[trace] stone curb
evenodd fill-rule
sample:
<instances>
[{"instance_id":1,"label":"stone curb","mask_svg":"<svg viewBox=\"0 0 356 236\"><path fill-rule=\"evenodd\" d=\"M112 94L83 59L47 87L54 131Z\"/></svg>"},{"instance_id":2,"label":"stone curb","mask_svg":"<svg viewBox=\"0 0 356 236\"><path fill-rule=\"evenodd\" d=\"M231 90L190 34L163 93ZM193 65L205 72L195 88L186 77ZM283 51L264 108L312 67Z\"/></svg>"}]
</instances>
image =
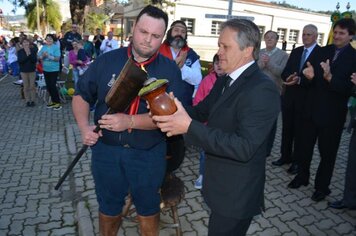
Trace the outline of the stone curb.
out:
<instances>
[{"instance_id":1,"label":"stone curb","mask_svg":"<svg viewBox=\"0 0 356 236\"><path fill-rule=\"evenodd\" d=\"M77 203L77 214L78 226L78 230L79 236L95 236L94 231L94 229L88 208L85 206L85 202L81 201Z\"/></svg>"},{"instance_id":2,"label":"stone curb","mask_svg":"<svg viewBox=\"0 0 356 236\"><path fill-rule=\"evenodd\" d=\"M78 232L79 236L95 236L94 232L94 228L92 222L90 213L87 207L86 208L86 203L80 200L77 204L76 210L77 210L76 214L78 225ZM76 145L76 141L74 129L74 125L73 124L70 124L66 125L66 133L65 133L67 145L68 150L71 155L75 155L77 152Z\"/></svg>"},{"instance_id":3,"label":"stone curb","mask_svg":"<svg viewBox=\"0 0 356 236\"><path fill-rule=\"evenodd\" d=\"M73 128L73 124L70 124L66 125L66 139L67 145L69 152L71 155L75 155L77 152L76 143L75 134Z\"/></svg>"}]
</instances>

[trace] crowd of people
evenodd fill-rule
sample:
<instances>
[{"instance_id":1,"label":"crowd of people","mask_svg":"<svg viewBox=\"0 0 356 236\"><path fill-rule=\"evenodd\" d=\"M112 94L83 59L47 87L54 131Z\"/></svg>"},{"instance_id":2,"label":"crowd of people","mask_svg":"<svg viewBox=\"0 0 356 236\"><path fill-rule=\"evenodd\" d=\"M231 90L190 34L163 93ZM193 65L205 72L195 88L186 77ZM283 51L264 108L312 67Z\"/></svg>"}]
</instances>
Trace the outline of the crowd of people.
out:
<instances>
[{"instance_id":1,"label":"crowd of people","mask_svg":"<svg viewBox=\"0 0 356 236\"><path fill-rule=\"evenodd\" d=\"M278 166L291 163L288 173L297 175L288 188L298 188L309 183L309 167L315 142L318 141L321 158L315 182L315 191L311 198L315 201L322 201L330 192L329 186L347 110L347 100L355 83L356 54L350 43L355 31L355 22L351 19L342 19L334 25L334 44L326 47L317 47L317 28L313 25L305 25L303 32L303 46L294 49L289 56L285 51L277 48L278 34L269 30L263 36L267 47L260 50L261 39L258 27L252 21L233 19L223 23L218 43L219 49L214 60L214 69L206 78L202 79L199 56L187 43L187 28L184 21L176 20L168 27L166 14L153 6L147 6L138 15L129 47L110 51L92 64L78 85L78 92L73 101L74 113L82 134L83 143L92 146L93 173L99 205L99 227L102 235L116 235L122 222L121 209L129 192L136 207L141 235L158 235L159 209L159 190L167 171L172 172L183 162L185 145L193 145L202 148L200 174L195 184L196 188L202 189L203 196L211 210L208 235L245 235L254 216L259 214L264 208L264 190L266 158L270 156L276 131L277 116L282 109L282 138L281 159L273 161L273 165ZM136 112L105 115L106 110L105 97L110 88L111 74L119 74L127 58L132 58L138 66L143 66L151 77L168 79L170 83L168 90L173 93L177 111L172 115L151 117L144 100L138 102ZM341 201L329 203L329 207L354 209L355 205L350 194L354 188L352 174L348 167L345 195ZM103 131L95 134L88 120L89 106L97 101L94 121ZM350 166L354 161L354 144L350 143ZM167 28L166 39L162 39ZM101 48L108 48L106 42Z\"/></svg>"},{"instance_id":2,"label":"crowd of people","mask_svg":"<svg viewBox=\"0 0 356 236\"><path fill-rule=\"evenodd\" d=\"M109 31L106 39L98 27L92 41L89 40L90 33L86 32L80 35L77 25L73 24L70 31L63 34L61 32L57 35L54 33L47 34L43 41L37 34L31 36L21 32L18 37L9 38L4 36L0 36L0 73L1 77L9 75L16 79L13 84L23 86L23 96L27 107L31 107L35 106L36 94L36 81L40 75L44 76L46 87L51 99L47 107L57 111L62 108L58 89L56 84L62 72L67 73L71 70L75 88L79 79L88 67L91 61L96 59L100 55L120 47L117 40L113 38L113 32ZM129 45L125 41L125 46Z\"/></svg>"},{"instance_id":3,"label":"crowd of people","mask_svg":"<svg viewBox=\"0 0 356 236\"><path fill-rule=\"evenodd\" d=\"M129 193L135 206L141 234L147 236L157 236L159 231L160 189L166 176L177 170L183 160L186 146L193 145L201 148L199 176L195 183L196 189L201 189L205 200L211 210L208 228L208 236L245 235L253 218L264 210L264 191L266 162L271 153L276 133L277 119L281 110L282 116L282 134L280 158L271 163L276 167L289 164L288 174L297 175L286 187L296 189L309 184L310 174L310 165L317 141L321 159L316 174L313 193L311 199L316 202L324 200L331 192L330 185L337 153L347 114L347 104L350 96L356 96L356 51L350 44L356 30L355 20L351 19L341 19L333 25L333 44L323 47L317 45L318 28L311 24L305 25L302 34L303 46L295 48L289 54L276 46L279 39L278 33L269 29L264 35L265 48L261 49L261 37L259 29L252 21L241 19L230 19L222 24L218 44L218 50L213 59L213 66L206 77L202 79L200 57L188 44L188 30L184 21L177 20L168 26L168 15L158 8L148 5L138 14L129 43L121 47L110 31L105 39L98 28L91 43L88 33L80 34L76 25L59 40L53 34L48 34L42 46L28 38L13 39L6 45L7 65L14 77L20 75L23 82L27 106L34 106L34 85L37 63L41 61L48 91L53 101L47 106L58 111L61 107L56 84L59 71L72 65L76 93L72 100L73 112L81 133L83 144L90 146L92 151L92 171L99 208L99 224L100 236L116 235L122 223L122 208ZM167 90L178 108L174 114L165 116L152 116L144 99L134 99L126 113L107 114L106 96L111 88L113 75L119 75L129 59L147 72L147 76L170 81ZM353 129L350 145L344 195L339 201L328 203L328 207L356 209L355 163L356 157L356 117L351 117ZM94 122L101 130L96 132L88 119L92 105L95 105Z\"/></svg>"}]
</instances>

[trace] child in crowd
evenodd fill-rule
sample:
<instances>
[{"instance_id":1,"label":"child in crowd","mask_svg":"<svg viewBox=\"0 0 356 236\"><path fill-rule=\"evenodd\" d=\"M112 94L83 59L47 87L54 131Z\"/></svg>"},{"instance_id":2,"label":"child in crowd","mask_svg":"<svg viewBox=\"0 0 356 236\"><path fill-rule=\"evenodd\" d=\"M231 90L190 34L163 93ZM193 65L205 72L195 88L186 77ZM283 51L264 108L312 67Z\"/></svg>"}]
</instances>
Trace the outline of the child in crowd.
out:
<instances>
[{"instance_id":1,"label":"child in crowd","mask_svg":"<svg viewBox=\"0 0 356 236\"><path fill-rule=\"evenodd\" d=\"M8 55L7 62L9 67L11 71L11 73L13 77L18 77L19 75L19 66L18 62L16 45L16 41L14 38L9 41L9 48L7 49Z\"/></svg>"}]
</instances>

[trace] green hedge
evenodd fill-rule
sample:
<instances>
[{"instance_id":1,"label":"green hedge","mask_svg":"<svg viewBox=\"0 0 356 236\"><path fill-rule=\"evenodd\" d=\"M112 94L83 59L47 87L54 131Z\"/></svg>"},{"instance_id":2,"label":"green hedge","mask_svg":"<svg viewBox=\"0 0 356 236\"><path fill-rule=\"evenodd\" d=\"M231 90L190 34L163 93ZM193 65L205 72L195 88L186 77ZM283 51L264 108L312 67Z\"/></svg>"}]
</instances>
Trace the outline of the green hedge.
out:
<instances>
[{"instance_id":1,"label":"green hedge","mask_svg":"<svg viewBox=\"0 0 356 236\"><path fill-rule=\"evenodd\" d=\"M200 61L201 65L201 69L202 75L204 78L209 72L209 70L212 66L212 62L210 61L206 61L202 60Z\"/></svg>"}]
</instances>

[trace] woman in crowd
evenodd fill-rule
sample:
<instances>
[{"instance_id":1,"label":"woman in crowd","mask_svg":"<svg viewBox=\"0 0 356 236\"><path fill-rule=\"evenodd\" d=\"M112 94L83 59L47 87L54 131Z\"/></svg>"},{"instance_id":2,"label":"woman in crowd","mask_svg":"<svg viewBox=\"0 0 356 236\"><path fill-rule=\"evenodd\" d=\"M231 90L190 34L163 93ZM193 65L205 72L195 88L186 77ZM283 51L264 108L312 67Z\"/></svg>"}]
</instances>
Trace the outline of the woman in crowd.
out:
<instances>
[{"instance_id":1,"label":"woman in crowd","mask_svg":"<svg viewBox=\"0 0 356 236\"><path fill-rule=\"evenodd\" d=\"M51 34L47 34L45 39L46 43L41 49L38 54L39 59L42 61L43 67L43 71L45 79L47 89L50 95L52 102L47 105L47 108L52 108L55 110L60 110L62 107L60 101L58 90L56 85L59 73L60 65L59 66L60 54L60 49L58 45L54 44L56 38Z\"/></svg>"},{"instance_id":2,"label":"woman in crowd","mask_svg":"<svg viewBox=\"0 0 356 236\"><path fill-rule=\"evenodd\" d=\"M34 103L36 96L35 87L36 69L37 55L37 51L35 47L30 47L31 41L30 43L29 39L25 38L22 42L22 47L23 48L18 51L18 61L20 69L21 77L23 81L23 85L25 101L26 101L26 106L31 107L32 107L36 104Z\"/></svg>"},{"instance_id":3,"label":"woman in crowd","mask_svg":"<svg viewBox=\"0 0 356 236\"><path fill-rule=\"evenodd\" d=\"M73 48L69 53L69 62L72 66L73 67L72 71L73 75L73 79L75 84L75 90L79 79L79 71L81 66L84 66L88 59L83 48L83 46L82 41L80 41L74 40L72 43Z\"/></svg>"}]
</instances>

